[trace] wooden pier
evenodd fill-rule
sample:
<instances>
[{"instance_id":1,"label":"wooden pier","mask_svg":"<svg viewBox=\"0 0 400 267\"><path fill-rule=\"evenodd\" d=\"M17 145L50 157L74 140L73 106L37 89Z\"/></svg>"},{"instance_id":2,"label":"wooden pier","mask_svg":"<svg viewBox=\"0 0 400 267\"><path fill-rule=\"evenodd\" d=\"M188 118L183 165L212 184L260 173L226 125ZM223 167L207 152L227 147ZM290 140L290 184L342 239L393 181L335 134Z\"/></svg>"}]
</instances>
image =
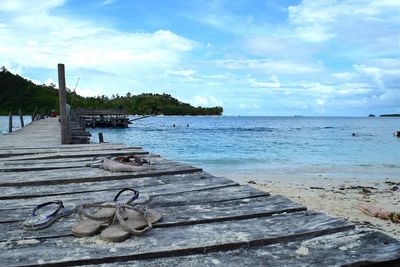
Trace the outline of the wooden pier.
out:
<instances>
[{"instance_id":1,"label":"wooden pier","mask_svg":"<svg viewBox=\"0 0 400 267\"><path fill-rule=\"evenodd\" d=\"M0 137L0 266L62 266L85 265L118 266L342 266L361 266L365 265L388 266L397 266L400 258L400 243L384 234L370 230L360 230L348 221L312 211L282 196L272 195L222 177L216 177L198 168L172 161L150 153L138 147L128 147L117 143L62 145L58 120L49 118L35 122L9 135ZM158 210L164 216L147 235L132 237L121 243L108 243L100 240L98 236L83 238L74 237L71 233L71 228L79 216L68 217L42 230L31 231L22 229L20 224L29 216L34 205L53 200L61 200L65 203L110 202L119 190L130 186L151 196L150 207ZM143 172L115 173L101 169L86 167L93 157L103 155L133 155L143 155L150 159L157 169Z\"/></svg>"}]
</instances>

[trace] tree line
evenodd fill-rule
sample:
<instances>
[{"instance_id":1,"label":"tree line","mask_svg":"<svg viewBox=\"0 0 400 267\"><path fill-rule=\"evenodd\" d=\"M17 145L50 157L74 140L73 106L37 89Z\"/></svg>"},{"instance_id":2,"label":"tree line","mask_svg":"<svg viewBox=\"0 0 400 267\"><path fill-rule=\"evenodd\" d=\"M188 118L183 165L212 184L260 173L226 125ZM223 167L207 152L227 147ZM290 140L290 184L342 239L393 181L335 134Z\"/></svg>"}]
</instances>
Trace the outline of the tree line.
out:
<instances>
[{"instance_id":1,"label":"tree line","mask_svg":"<svg viewBox=\"0 0 400 267\"><path fill-rule=\"evenodd\" d=\"M67 89L67 100L72 108L99 109L113 108L118 109L124 109L127 114L148 115L222 115L224 109L218 106L214 107L194 107L189 104L180 101L168 94L158 94L146 93L135 95L128 93L124 96L114 95L110 98L104 95L93 97L83 97ZM18 75L13 74L4 67L0 68L0 115L6 115L10 111L15 112L21 108L25 114L40 113L48 112L51 110L59 110L58 90L56 89L54 84L50 85L38 85Z\"/></svg>"}]
</instances>

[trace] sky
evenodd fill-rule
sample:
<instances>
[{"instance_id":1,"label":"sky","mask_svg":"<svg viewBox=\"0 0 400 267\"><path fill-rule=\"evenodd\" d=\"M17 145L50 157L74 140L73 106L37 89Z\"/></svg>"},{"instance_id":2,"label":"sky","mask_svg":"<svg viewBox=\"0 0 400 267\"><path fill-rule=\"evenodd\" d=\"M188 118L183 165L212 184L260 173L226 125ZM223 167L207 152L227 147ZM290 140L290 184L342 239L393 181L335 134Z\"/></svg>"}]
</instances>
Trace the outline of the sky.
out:
<instances>
[{"instance_id":1,"label":"sky","mask_svg":"<svg viewBox=\"0 0 400 267\"><path fill-rule=\"evenodd\" d=\"M223 106L225 115L310 116L366 116L370 114L400 113L400 2L396 0L229 0L59 0L0 0L0 65L39 84L57 83L57 63L65 64L68 87L85 96L105 95L110 97L114 94L166 93L195 106Z\"/></svg>"}]
</instances>

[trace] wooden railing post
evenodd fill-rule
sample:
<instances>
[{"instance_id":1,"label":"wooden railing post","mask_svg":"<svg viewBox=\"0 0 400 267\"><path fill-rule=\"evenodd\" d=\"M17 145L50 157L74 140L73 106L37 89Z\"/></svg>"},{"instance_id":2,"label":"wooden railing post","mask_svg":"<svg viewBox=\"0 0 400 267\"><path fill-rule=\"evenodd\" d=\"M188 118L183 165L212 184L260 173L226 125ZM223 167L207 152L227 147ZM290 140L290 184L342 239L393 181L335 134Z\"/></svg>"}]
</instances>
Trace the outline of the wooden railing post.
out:
<instances>
[{"instance_id":1,"label":"wooden railing post","mask_svg":"<svg viewBox=\"0 0 400 267\"><path fill-rule=\"evenodd\" d=\"M30 120L34 121L36 118L36 113L37 107L35 107L34 111L31 117L33 118Z\"/></svg>"},{"instance_id":2,"label":"wooden railing post","mask_svg":"<svg viewBox=\"0 0 400 267\"><path fill-rule=\"evenodd\" d=\"M64 64L58 64L58 71L59 93L60 114L61 130L61 143L64 144L68 144L70 143L69 128L69 123L67 114L66 93L65 71L65 67Z\"/></svg>"},{"instance_id":3,"label":"wooden railing post","mask_svg":"<svg viewBox=\"0 0 400 267\"><path fill-rule=\"evenodd\" d=\"M99 139L99 143L104 143L103 133L101 132L98 133Z\"/></svg>"},{"instance_id":4,"label":"wooden railing post","mask_svg":"<svg viewBox=\"0 0 400 267\"><path fill-rule=\"evenodd\" d=\"M19 113L20 121L21 128L25 127L24 126L24 121L22 113L22 111L23 110L19 109Z\"/></svg>"},{"instance_id":5,"label":"wooden railing post","mask_svg":"<svg viewBox=\"0 0 400 267\"><path fill-rule=\"evenodd\" d=\"M12 131L12 113L10 110L9 115L9 133L13 132Z\"/></svg>"}]
</instances>

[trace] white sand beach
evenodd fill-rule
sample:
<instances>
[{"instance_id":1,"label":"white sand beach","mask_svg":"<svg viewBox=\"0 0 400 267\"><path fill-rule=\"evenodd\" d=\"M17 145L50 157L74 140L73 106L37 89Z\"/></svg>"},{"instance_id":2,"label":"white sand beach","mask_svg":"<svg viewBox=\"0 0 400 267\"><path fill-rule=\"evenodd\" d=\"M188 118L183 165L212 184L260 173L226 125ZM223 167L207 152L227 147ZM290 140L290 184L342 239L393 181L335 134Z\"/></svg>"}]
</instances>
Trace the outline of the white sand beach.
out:
<instances>
[{"instance_id":1,"label":"white sand beach","mask_svg":"<svg viewBox=\"0 0 400 267\"><path fill-rule=\"evenodd\" d=\"M284 195L293 201L304 205L310 210L320 211L336 217L340 217L352 221L358 228L369 228L381 231L399 240L400 240L400 223L396 223L378 218L373 217L362 212L357 208L362 202L367 202L390 211L400 212L400 177L394 173L382 176L391 178L374 179L370 177L366 178L362 173L358 177L340 176L326 173L322 174L316 174L305 176L303 172L302 177L286 175L274 175L257 172L253 173L231 173L223 175L237 181L242 184L246 183L254 187L272 194Z\"/></svg>"}]
</instances>

